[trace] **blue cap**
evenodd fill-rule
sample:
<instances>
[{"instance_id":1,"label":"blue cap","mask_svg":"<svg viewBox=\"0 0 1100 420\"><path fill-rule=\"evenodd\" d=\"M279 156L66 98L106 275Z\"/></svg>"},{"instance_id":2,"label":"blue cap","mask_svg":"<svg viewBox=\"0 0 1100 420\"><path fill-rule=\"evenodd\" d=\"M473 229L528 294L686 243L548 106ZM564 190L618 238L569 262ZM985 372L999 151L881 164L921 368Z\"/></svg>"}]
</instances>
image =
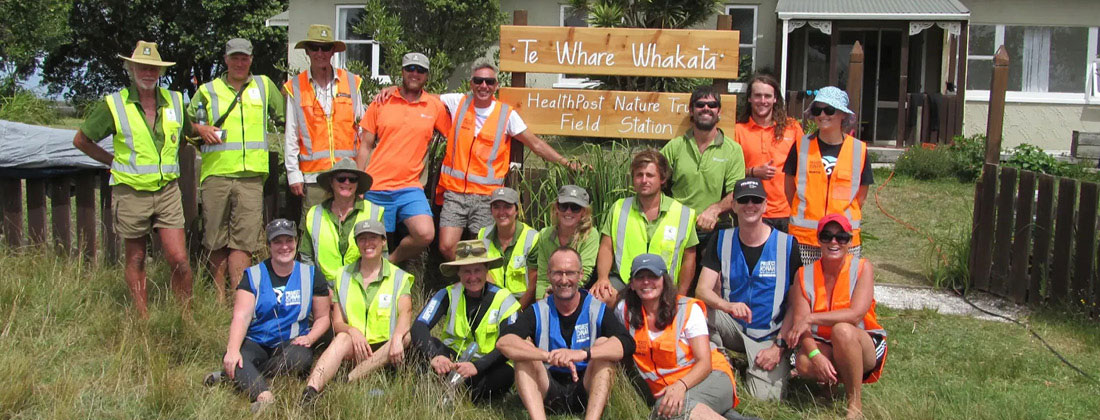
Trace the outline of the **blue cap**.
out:
<instances>
[{"instance_id":1,"label":"blue cap","mask_svg":"<svg viewBox=\"0 0 1100 420\"><path fill-rule=\"evenodd\" d=\"M635 277L639 272L644 270L649 271L658 276L664 276L667 272L667 267L662 257L658 255L650 253L645 253L637 256L633 259L631 267L631 278Z\"/></svg>"},{"instance_id":2,"label":"blue cap","mask_svg":"<svg viewBox=\"0 0 1100 420\"><path fill-rule=\"evenodd\" d=\"M818 102L832 106L837 109L851 115L855 113L848 108L849 100L846 92L834 86L827 86L818 90L817 94L814 98L814 102Z\"/></svg>"}]
</instances>

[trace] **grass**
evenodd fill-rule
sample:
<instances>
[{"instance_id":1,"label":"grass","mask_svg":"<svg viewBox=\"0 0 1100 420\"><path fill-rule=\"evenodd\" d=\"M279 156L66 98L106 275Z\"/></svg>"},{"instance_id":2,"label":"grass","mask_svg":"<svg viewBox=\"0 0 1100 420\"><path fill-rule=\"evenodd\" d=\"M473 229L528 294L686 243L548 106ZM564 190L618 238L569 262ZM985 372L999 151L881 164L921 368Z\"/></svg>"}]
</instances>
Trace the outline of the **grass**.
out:
<instances>
[{"instance_id":1,"label":"grass","mask_svg":"<svg viewBox=\"0 0 1100 420\"><path fill-rule=\"evenodd\" d=\"M197 276L192 319L182 319L167 289L167 271L160 261L150 264L151 317L147 322L130 316L130 300L118 266L95 267L35 250L4 251L0 255L0 354L0 418L238 418L248 416L247 399L228 387L206 388L200 384L204 373L219 367L230 312L215 303L209 281L200 272ZM1100 386L1086 381L1062 365L1018 326L926 312L881 309L879 318L890 333L890 352L883 380L865 389L865 407L870 418L927 419L1092 418L1100 407ZM377 375L356 384L333 383L315 408L303 410L293 402L304 382L280 376L273 383L278 402L263 418L375 418L522 419L526 414L515 395L491 407L464 404L444 409L438 401L444 390L430 379L407 370L388 375ZM1071 360L1094 375L1100 374L1100 326L1095 321L1056 312L1040 312L1028 321ZM741 411L768 419L833 418L843 413L843 402L811 397L806 384L794 383L789 401L781 403L760 402L743 395ZM620 377L605 418L643 418L647 410ZM382 396L371 396L372 389L386 390Z\"/></svg>"}]
</instances>

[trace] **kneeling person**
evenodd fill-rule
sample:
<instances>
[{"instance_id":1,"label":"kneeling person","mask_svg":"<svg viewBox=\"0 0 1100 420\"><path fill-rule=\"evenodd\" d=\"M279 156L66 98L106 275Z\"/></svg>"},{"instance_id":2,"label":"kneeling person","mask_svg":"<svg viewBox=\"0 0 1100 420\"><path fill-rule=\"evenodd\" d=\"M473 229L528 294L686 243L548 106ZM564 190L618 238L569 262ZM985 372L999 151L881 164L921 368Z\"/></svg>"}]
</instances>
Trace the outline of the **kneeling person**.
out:
<instances>
[{"instance_id":1,"label":"kneeling person","mask_svg":"<svg viewBox=\"0 0 1100 420\"><path fill-rule=\"evenodd\" d=\"M458 274L459 282L440 290L425 306L412 327L413 346L425 356L434 372L439 375L455 373L463 378L475 402L506 394L512 385L513 369L495 348L499 333L500 326L514 321L520 304L509 291L488 283L489 270L501 267L501 257L488 257L488 251L481 240L460 241L456 246L457 260L439 265L441 272L448 277ZM445 327L439 339L432 337L429 331L445 316Z\"/></svg>"},{"instance_id":2,"label":"kneeling person","mask_svg":"<svg viewBox=\"0 0 1100 420\"><path fill-rule=\"evenodd\" d=\"M414 278L382 257L386 240L384 223L371 219L356 224L354 228L355 240L361 256L358 261L344 267L332 288L337 307L332 310L333 328L336 334L334 340L321 356L310 376L302 396L302 402L310 402L335 375L343 360L354 360L356 366L347 379L353 381L384 365L402 363L412 316L411 288Z\"/></svg>"},{"instance_id":3,"label":"kneeling person","mask_svg":"<svg viewBox=\"0 0 1100 420\"><path fill-rule=\"evenodd\" d=\"M582 273L580 255L571 248L562 246L550 255L548 269L551 285L548 296L522 311L514 324L504 328L497 346L503 354L515 363L517 390L531 418L535 420L545 419L547 406L553 412L585 412L585 419L599 419L605 407L610 391L614 365L626 355L634 353L634 341L620 322L607 311L607 306L585 291L578 288Z\"/></svg>"}]
</instances>

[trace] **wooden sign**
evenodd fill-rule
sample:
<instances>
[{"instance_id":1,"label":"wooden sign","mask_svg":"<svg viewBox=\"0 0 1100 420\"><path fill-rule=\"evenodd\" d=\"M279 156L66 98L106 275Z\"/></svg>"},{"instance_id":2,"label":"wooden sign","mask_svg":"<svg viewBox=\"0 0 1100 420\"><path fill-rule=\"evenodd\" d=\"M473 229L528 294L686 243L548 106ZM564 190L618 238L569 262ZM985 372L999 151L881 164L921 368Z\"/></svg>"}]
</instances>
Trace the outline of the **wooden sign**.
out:
<instances>
[{"instance_id":1,"label":"wooden sign","mask_svg":"<svg viewBox=\"0 0 1100 420\"><path fill-rule=\"evenodd\" d=\"M500 68L505 71L520 72L639 76L683 77L733 79L738 77L739 31L662 29L560 27L502 25L500 37Z\"/></svg>"},{"instance_id":2,"label":"wooden sign","mask_svg":"<svg viewBox=\"0 0 1100 420\"><path fill-rule=\"evenodd\" d=\"M560 89L500 88L500 100L515 107L533 133L552 135L670 140L685 133L691 126L689 119L690 93L669 93ZM732 137L736 111L736 95L722 95L722 106L719 125L727 135Z\"/></svg>"}]
</instances>

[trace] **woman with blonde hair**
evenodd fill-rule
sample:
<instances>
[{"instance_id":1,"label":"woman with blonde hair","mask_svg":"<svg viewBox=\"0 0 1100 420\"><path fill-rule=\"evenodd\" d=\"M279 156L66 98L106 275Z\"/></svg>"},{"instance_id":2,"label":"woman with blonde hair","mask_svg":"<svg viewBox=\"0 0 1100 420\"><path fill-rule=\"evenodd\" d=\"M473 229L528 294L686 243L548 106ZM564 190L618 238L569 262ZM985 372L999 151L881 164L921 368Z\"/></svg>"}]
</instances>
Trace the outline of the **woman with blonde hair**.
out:
<instances>
[{"instance_id":1,"label":"woman with blonde hair","mask_svg":"<svg viewBox=\"0 0 1100 420\"><path fill-rule=\"evenodd\" d=\"M530 271L536 272L535 283L529 283L528 288L535 290L534 300L545 298L547 288L550 284L547 268L550 255L560 246L569 246L579 253L583 271L581 283L582 287L590 285L589 277L593 273L600 244L600 234L594 227L589 195L583 188L575 185L566 185L559 188L557 199L551 210L553 223L539 232L538 241L528 256L527 266Z\"/></svg>"}]
</instances>

